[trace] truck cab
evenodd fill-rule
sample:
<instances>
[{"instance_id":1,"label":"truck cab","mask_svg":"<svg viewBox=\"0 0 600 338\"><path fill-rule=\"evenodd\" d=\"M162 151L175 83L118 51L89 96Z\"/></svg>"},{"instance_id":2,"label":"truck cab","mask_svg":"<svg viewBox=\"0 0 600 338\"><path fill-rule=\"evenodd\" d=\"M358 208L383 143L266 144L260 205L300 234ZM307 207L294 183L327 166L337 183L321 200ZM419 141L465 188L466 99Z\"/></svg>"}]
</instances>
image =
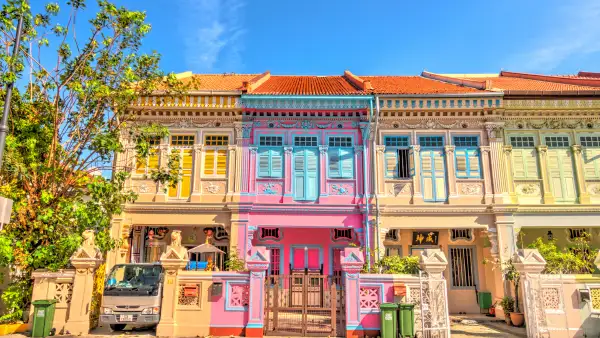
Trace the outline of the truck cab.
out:
<instances>
[{"instance_id":1,"label":"truck cab","mask_svg":"<svg viewBox=\"0 0 600 338\"><path fill-rule=\"evenodd\" d=\"M118 331L123 330L127 325L134 326L156 326L159 322L162 296L163 276L163 270L161 264L119 264L114 266L106 278L102 302L102 311L100 317L101 323L110 325L111 329Z\"/></svg>"}]
</instances>

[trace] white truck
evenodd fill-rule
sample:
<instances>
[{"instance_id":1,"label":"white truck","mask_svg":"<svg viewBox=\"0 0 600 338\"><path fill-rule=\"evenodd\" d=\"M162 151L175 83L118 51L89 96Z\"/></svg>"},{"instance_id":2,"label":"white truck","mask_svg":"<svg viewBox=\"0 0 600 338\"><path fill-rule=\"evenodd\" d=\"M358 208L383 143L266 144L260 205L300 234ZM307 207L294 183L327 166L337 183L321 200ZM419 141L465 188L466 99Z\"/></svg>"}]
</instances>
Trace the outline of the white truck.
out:
<instances>
[{"instance_id":1,"label":"white truck","mask_svg":"<svg viewBox=\"0 0 600 338\"><path fill-rule=\"evenodd\" d=\"M109 324L113 331L122 331L127 325L139 327L144 326L154 326L159 323L162 296L163 272L161 264L144 263L134 264L119 264L114 266L106 278L102 302L102 308L99 321L104 324Z\"/></svg>"}]
</instances>

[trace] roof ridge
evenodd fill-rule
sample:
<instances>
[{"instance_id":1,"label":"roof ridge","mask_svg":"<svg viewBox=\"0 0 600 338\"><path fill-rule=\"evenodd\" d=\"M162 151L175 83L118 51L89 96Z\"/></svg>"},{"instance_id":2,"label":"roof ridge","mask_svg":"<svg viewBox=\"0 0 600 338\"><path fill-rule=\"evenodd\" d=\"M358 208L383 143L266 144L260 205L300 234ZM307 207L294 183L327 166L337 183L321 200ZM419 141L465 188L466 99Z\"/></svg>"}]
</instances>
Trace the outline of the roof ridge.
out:
<instances>
[{"instance_id":1,"label":"roof ridge","mask_svg":"<svg viewBox=\"0 0 600 338\"><path fill-rule=\"evenodd\" d=\"M442 81L448 83L472 88L482 90L491 90L491 82L486 80L478 81L476 80L455 78L434 73L423 71L421 74L421 76L429 79Z\"/></svg>"},{"instance_id":2,"label":"roof ridge","mask_svg":"<svg viewBox=\"0 0 600 338\"><path fill-rule=\"evenodd\" d=\"M343 78L351 84L357 87L357 89L367 92L372 92L374 89L372 85L371 86L371 81L365 80L364 80L358 76L355 75L348 70L345 70L344 73Z\"/></svg>"},{"instance_id":3,"label":"roof ridge","mask_svg":"<svg viewBox=\"0 0 600 338\"><path fill-rule=\"evenodd\" d=\"M544 81L558 83L585 86L596 87L600 87L600 78L596 79L581 79L561 76L526 73L519 72L501 71L500 73L500 77L509 77L527 79L531 80Z\"/></svg>"},{"instance_id":4,"label":"roof ridge","mask_svg":"<svg viewBox=\"0 0 600 338\"><path fill-rule=\"evenodd\" d=\"M595 72L579 71L577 75L577 76L584 77L600 78L600 72Z\"/></svg>"},{"instance_id":5,"label":"roof ridge","mask_svg":"<svg viewBox=\"0 0 600 338\"><path fill-rule=\"evenodd\" d=\"M251 92L260 86L271 77L271 74L269 70L268 70L263 73L256 76L255 77L248 81L244 81L242 85L242 90L246 90L245 91L250 93Z\"/></svg>"}]
</instances>

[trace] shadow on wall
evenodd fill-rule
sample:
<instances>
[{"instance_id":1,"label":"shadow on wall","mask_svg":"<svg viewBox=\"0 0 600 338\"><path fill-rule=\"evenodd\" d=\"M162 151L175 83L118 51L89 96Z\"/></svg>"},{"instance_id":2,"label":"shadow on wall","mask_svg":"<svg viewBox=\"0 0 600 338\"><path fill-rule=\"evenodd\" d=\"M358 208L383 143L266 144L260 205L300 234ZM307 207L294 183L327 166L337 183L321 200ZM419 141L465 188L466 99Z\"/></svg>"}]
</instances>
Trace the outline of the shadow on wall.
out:
<instances>
[{"instance_id":1,"label":"shadow on wall","mask_svg":"<svg viewBox=\"0 0 600 338\"><path fill-rule=\"evenodd\" d=\"M573 292L571 296L571 305L573 309L579 309L582 318L586 318L581 325L579 329L575 334L575 336L580 337L600 337L600 314L591 314L591 303L586 303L580 302L578 292Z\"/></svg>"}]
</instances>

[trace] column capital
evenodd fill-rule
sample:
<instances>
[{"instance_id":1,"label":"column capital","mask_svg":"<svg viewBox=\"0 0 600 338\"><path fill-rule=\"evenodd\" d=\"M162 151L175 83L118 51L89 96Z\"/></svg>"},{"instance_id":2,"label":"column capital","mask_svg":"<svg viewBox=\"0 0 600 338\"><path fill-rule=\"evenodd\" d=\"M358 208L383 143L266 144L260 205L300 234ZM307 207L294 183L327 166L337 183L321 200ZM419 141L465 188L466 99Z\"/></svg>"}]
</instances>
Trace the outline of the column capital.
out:
<instances>
[{"instance_id":1,"label":"column capital","mask_svg":"<svg viewBox=\"0 0 600 338\"><path fill-rule=\"evenodd\" d=\"M385 150L386 146L384 145L377 145L376 147L376 151L377 153L381 153L385 152Z\"/></svg>"},{"instance_id":2,"label":"column capital","mask_svg":"<svg viewBox=\"0 0 600 338\"><path fill-rule=\"evenodd\" d=\"M451 145L447 145L444 147L445 153L449 155L454 153L455 150L455 146Z\"/></svg>"},{"instance_id":3,"label":"column capital","mask_svg":"<svg viewBox=\"0 0 600 338\"><path fill-rule=\"evenodd\" d=\"M581 154L582 150L582 146L576 144L571 146L572 152L575 154Z\"/></svg>"},{"instance_id":4,"label":"column capital","mask_svg":"<svg viewBox=\"0 0 600 338\"><path fill-rule=\"evenodd\" d=\"M204 144L194 144L193 147L193 149L195 153L199 153L203 151L204 149Z\"/></svg>"},{"instance_id":5,"label":"column capital","mask_svg":"<svg viewBox=\"0 0 600 338\"><path fill-rule=\"evenodd\" d=\"M419 145L411 145L410 147L413 151L413 152L417 153L421 151L420 150L421 146Z\"/></svg>"},{"instance_id":6,"label":"column capital","mask_svg":"<svg viewBox=\"0 0 600 338\"><path fill-rule=\"evenodd\" d=\"M504 153L508 155L511 153L512 153L513 148L512 145L504 145L503 148Z\"/></svg>"},{"instance_id":7,"label":"column capital","mask_svg":"<svg viewBox=\"0 0 600 338\"><path fill-rule=\"evenodd\" d=\"M344 248L344 252L341 252L341 257L340 264L343 271L349 274L358 274L362 269L365 263L364 254L359 248L355 247L348 248Z\"/></svg>"},{"instance_id":8,"label":"column capital","mask_svg":"<svg viewBox=\"0 0 600 338\"><path fill-rule=\"evenodd\" d=\"M536 148L538 152L539 152L543 155L545 155L547 153L548 147L545 145L538 145Z\"/></svg>"},{"instance_id":9,"label":"column capital","mask_svg":"<svg viewBox=\"0 0 600 338\"><path fill-rule=\"evenodd\" d=\"M246 258L246 264L248 269L251 273L251 277L261 277L256 275L256 273L264 273L268 269L270 261L270 252L264 247L256 246L251 249L249 254Z\"/></svg>"},{"instance_id":10,"label":"column capital","mask_svg":"<svg viewBox=\"0 0 600 338\"><path fill-rule=\"evenodd\" d=\"M423 253L420 258L419 262L421 270L422 270L428 273L439 274L446 270L448 263L447 259L443 252L439 249L425 249Z\"/></svg>"},{"instance_id":11,"label":"column capital","mask_svg":"<svg viewBox=\"0 0 600 338\"><path fill-rule=\"evenodd\" d=\"M249 146L248 148L252 154L256 154L258 149L258 147L254 146Z\"/></svg>"},{"instance_id":12,"label":"column capital","mask_svg":"<svg viewBox=\"0 0 600 338\"><path fill-rule=\"evenodd\" d=\"M284 152L287 154L291 154L293 151L293 147L284 147Z\"/></svg>"},{"instance_id":13,"label":"column capital","mask_svg":"<svg viewBox=\"0 0 600 338\"><path fill-rule=\"evenodd\" d=\"M502 139L503 137L503 132L505 123L503 122L485 122L485 128L487 133L488 139Z\"/></svg>"},{"instance_id":14,"label":"column capital","mask_svg":"<svg viewBox=\"0 0 600 338\"><path fill-rule=\"evenodd\" d=\"M354 146L354 151L357 153L362 153L364 149L363 150L363 146Z\"/></svg>"},{"instance_id":15,"label":"column capital","mask_svg":"<svg viewBox=\"0 0 600 338\"><path fill-rule=\"evenodd\" d=\"M320 145L319 148L320 153L324 155L325 154L326 154L328 150L328 146L326 145Z\"/></svg>"},{"instance_id":16,"label":"column capital","mask_svg":"<svg viewBox=\"0 0 600 338\"><path fill-rule=\"evenodd\" d=\"M546 261L537 249L518 249L514 254L512 258L513 264L515 268L520 274L524 275L530 273L540 273L544 270L546 265Z\"/></svg>"},{"instance_id":17,"label":"column capital","mask_svg":"<svg viewBox=\"0 0 600 338\"><path fill-rule=\"evenodd\" d=\"M231 152L235 152L237 147L236 145L229 145L228 147L228 151Z\"/></svg>"},{"instance_id":18,"label":"column capital","mask_svg":"<svg viewBox=\"0 0 600 338\"><path fill-rule=\"evenodd\" d=\"M481 153L490 153L491 149L491 147L489 146L480 146L479 148Z\"/></svg>"}]
</instances>

